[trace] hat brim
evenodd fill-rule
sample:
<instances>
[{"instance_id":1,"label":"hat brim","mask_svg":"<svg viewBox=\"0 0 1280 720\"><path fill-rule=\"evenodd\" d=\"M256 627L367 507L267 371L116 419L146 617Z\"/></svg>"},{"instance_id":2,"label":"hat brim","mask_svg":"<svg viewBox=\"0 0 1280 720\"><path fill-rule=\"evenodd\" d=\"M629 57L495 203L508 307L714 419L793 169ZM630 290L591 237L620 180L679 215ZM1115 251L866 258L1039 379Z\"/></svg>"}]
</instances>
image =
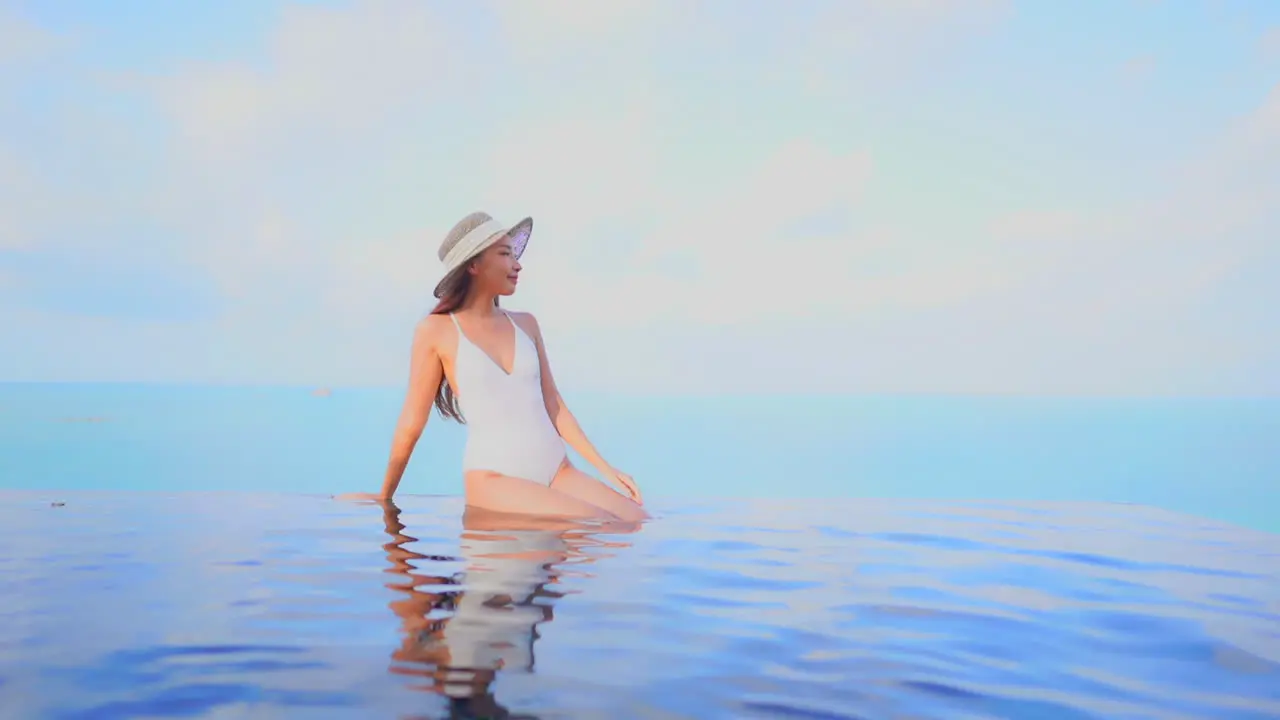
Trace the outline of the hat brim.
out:
<instances>
[{"instance_id":1,"label":"hat brim","mask_svg":"<svg viewBox=\"0 0 1280 720\"><path fill-rule=\"evenodd\" d=\"M433 291L434 298L440 299L457 282L466 271L469 262L491 247L504 239L510 238L514 256L518 259L522 256L531 237L533 226L533 221L531 217L526 217L513 225L505 232L496 234L478 247L456 267L451 270L438 282Z\"/></svg>"}]
</instances>

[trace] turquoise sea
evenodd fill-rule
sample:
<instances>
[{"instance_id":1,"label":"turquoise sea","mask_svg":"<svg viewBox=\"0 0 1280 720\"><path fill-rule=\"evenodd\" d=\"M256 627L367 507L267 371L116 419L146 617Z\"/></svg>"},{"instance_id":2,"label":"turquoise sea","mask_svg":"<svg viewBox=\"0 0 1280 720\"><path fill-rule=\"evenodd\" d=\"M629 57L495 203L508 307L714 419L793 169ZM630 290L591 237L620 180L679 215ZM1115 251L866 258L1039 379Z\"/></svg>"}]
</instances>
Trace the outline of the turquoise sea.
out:
<instances>
[{"instance_id":1,"label":"turquoise sea","mask_svg":"<svg viewBox=\"0 0 1280 720\"><path fill-rule=\"evenodd\" d=\"M656 518L642 527L476 527L458 499L462 430L433 416L394 507L337 503L328 494L377 488L400 398L397 390L238 388L119 385L0 385L0 718L264 717L826 718L1280 718L1280 399L928 397L634 397L570 394L569 403L606 456L639 480Z\"/></svg>"}]
</instances>

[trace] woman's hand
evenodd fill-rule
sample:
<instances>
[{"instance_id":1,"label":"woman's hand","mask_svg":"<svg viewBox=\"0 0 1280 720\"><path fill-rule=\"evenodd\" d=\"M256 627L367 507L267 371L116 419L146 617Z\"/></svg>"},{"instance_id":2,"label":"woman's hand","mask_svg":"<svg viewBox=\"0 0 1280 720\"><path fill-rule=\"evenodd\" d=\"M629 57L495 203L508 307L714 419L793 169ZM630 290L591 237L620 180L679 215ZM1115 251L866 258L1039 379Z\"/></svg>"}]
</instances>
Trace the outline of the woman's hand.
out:
<instances>
[{"instance_id":1,"label":"woman's hand","mask_svg":"<svg viewBox=\"0 0 1280 720\"><path fill-rule=\"evenodd\" d=\"M643 506L643 501L641 493L633 478L628 474L610 466L606 466L600 470L604 479L617 485L623 490L625 494L638 504Z\"/></svg>"}]
</instances>

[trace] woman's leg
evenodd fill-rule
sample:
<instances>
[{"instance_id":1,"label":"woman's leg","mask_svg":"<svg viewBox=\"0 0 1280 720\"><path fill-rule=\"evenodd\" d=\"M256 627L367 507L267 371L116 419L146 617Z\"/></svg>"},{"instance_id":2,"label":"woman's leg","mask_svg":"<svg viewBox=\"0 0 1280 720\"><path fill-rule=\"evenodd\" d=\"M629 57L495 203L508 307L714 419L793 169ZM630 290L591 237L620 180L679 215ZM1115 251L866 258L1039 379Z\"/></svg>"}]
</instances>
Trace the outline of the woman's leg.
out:
<instances>
[{"instance_id":1,"label":"woman's leg","mask_svg":"<svg viewBox=\"0 0 1280 720\"><path fill-rule=\"evenodd\" d=\"M529 480L483 471L471 471L464 475L466 505L496 513L605 520L618 520L616 516L606 509L587 500Z\"/></svg>"},{"instance_id":2,"label":"woman's leg","mask_svg":"<svg viewBox=\"0 0 1280 720\"><path fill-rule=\"evenodd\" d=\"M548 531L563 532L566 536L608 534L629 534L637 532L641 527L638 523L612 519L601 521L596 520L585 522L580 518L503 513L469 505L465 509L462 517L464 532L475 532Z\"/></svg>"},{"instance_id":3,"label":"woman's leg","mask_svg":"<svg viewBox=\"0 0 1280 720\"><path fill-rule=\"evenodd\" d=\"M649 518L646 511L634 501L609 487L599 480L578 470L566 461L555 476L551 484L552 489L605 510L621 520L628 522L635 522Z\"/></svg>"}]
</instances>

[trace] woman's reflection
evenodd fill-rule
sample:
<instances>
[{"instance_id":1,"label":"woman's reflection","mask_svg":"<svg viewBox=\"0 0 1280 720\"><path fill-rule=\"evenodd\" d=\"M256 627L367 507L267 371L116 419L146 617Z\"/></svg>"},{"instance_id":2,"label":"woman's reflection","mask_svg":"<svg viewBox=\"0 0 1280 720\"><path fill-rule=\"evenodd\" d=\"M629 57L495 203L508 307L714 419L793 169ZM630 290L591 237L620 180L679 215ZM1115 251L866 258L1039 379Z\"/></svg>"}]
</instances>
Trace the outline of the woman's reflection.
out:
<instances>
[{"instance_id":1,"label":"woman's reflection","mask_svg":"<svg viewBox=\"0 0 1280 720\"><path fill-rule=\"evenodd\" d=\"M383 503L385 528L392 540L384 545L391 566L387 571L400 577L386 586L404 595L389 604L401 621L404 638L400 647L393 652L393 672L419 677L426 682L414 687L447 696L453 711L488 717L514 717L497 703L490 690L498 670L530 672L535 668L534 643L539 637L538 625L553 620L553 602L565 594L549 587L557 585L568 565L590 563L608 555L594 549L629 545L600 539L599 534L631 533L640 527L635 524L588 524L566 520L494 514L469 508L464 514L460 544L461 558L424 555L406 547L418 539L405 534L399 508L392 502ZM449 576L429 574L413 563L447 565L461 560L465 569Z\"/></svg>"}]
</instances>

